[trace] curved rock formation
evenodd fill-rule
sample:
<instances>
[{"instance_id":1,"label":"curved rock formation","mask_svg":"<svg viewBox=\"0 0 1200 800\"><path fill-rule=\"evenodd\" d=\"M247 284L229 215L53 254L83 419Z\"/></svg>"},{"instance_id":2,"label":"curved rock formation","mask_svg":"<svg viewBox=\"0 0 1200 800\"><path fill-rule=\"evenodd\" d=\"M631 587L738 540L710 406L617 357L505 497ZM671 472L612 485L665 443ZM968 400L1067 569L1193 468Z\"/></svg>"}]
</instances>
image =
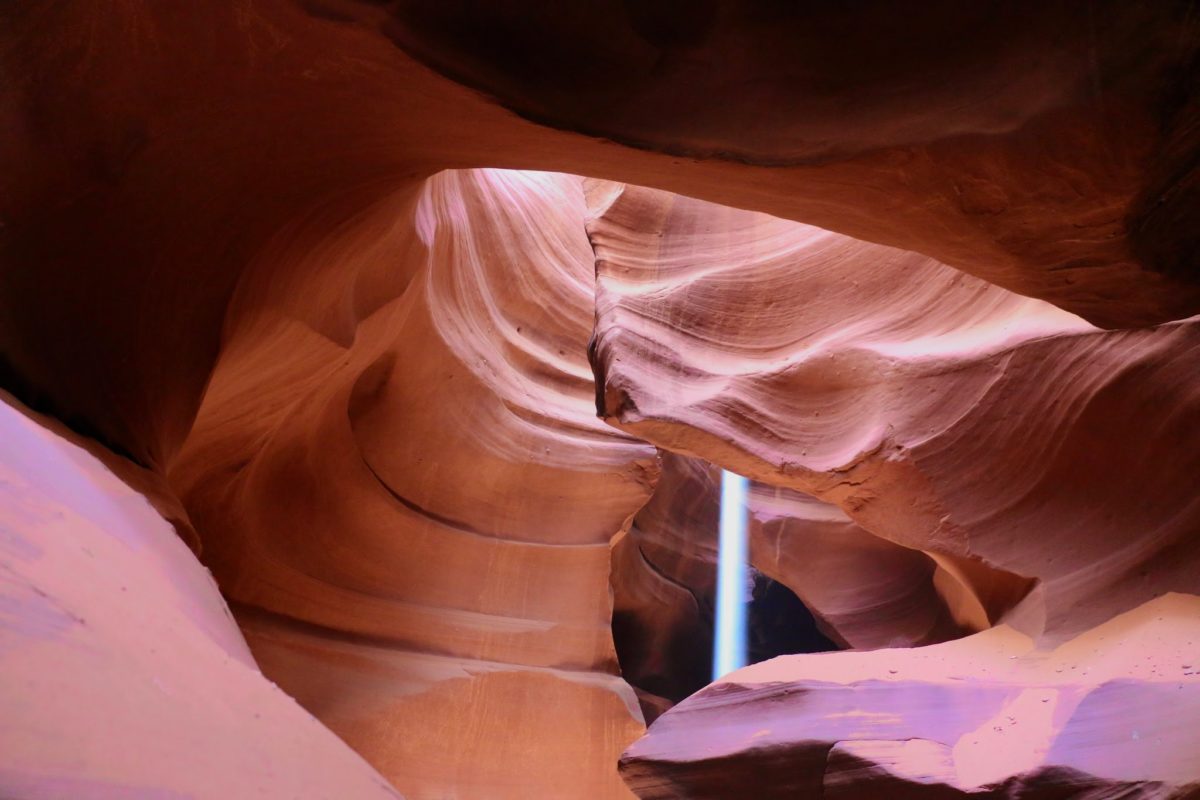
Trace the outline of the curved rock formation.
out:
<instances>
[{"instance_id":1,"label":"curved rock formation","mask_svg":"<svg viewBox=\"0 0 1200 800\"><path fill-rule=\"evenodd\" d=\"M594 217L588 228L600 267L595 355L602 413L624 429L668 449L698 455L768 483L800 489L838 504L866 531L936 556L948 573L971 585L974 569L994 570L971 599L994 622L1037 581L1041 582L1019 611L1024 629L1060 641L1167 591L1200 592L1195 569L1200 509L1187 490L1200 448L1197 399L1189 384L1199 342L1193 321L1133 332L1101 332L1056 309L957 274L934 261L772 218L643 189L596 183L592 190ZM1139 475L1137 501L1125 496L1130 475ZM1111 424L1119 419L1138 419L1139 429Z\"/></svg>"},{"instance_id":2,"label":"curved rock formation","mask_svg":"<svg viewBox=\"0 0 1200 800\"><path fill-rule=\"evenodd\" d=\"M1104 325L1136 325L1180 318L1200 310L1200 292L1187 267L1194 258L1194 67L1200 34L1186 4L1105 4L1081 27L1074 3L1042 3L1015 22L994 3L963 18L958 7L931 9L917 29L956 46L914 74L890 47L872 50L882 28L865 21L889 6L870 2L859 17L802 6L781 19L704 11L695 46L703 53L713 37L752 42L841 41L846 30L859 36L837 59L817 58L803 82L794 78L800 62L828 49L748 45L745 80L788 67L764 84L767 99L810 98L828 81L853 87L882 72L906 83L900 108L884 92L877 103L856 103L888 138L815 163L827 127L849 137L843 95L831 117L797 105L803 127L736 124L758 151L784 136L809 142L803 163L769 169L729 160L674 156L539 126L417 63L404 48L469 79L480 72L458 68L471 40L443 33L447 21L476 21L492 32L524 16L521 2L478 18L447 3L444 11L343 0L258 0L250 6L130 2L106 9L84 2L11 4L0 49L5 80L0 102L10 135L0 140L0 171L9 176L0 203L6 241L0 291L7 300L0 324L5 385L141 463L165 469L186 436L215 362L231 294L250 265L271 263L282 287L319 252L350 236L384 235L382 229L361 227L385 199L418 191L420 180L446 167L495 166L561 170L640 183L791 218L922 252L1026 294L1044 297ZM624 45L673 28L674 4L648 3L649 27L601 4L537 13L535 35L499 40L563 84L554 96L576 103L579 75L601 75L585 42L606 41L596 19L611 19ZM676 67L636 105L652 104L670 136L699 120L686 106L723 109L708 78L682 93L673 87L689 73ZM1008 82L1014 71L1046 86L1010 94L1015 105L997 121L985 100L998 75ZM1053 69L1029 74L1030 52L1062 52ZM651 140L648 119L628 119L620 138ZM325 268L342 276L329 287L354 285L356 266L325 261ZM537 55L583 53L583 73ZM631 74L628 48L611 59L627 77L645 76L646 60ZM322 310L330 318L345 312L351 297L334 293ZM542 103L548 120L576 122L554 103ZM903 50L912 57L931 52L916 39ZM912 109L939 109L913 126ZM688 150L712 151L714 142L684 143ZM863 70L838 72L866 53ZM751 100L736 77L730 89ZM1029 34L1009 38L1013 23Z\"/></svg>"},{"instance_id":3,"label":"curved rock formation","mask_svg":"<svg viewBox=\"0 0 1200 800\"><path fill-rule=\"evenodd\" d=\"M831 641L823 650L840 646L859 650L931 644L991 626L985 615L962 607L971 594L966 576L951 576L927 555L870 534L853 523L838 507L785 488L752 483L747 505L750 562L757 572L793 592L805 608L771 632L800 647L782 652L803 652L812 647L803 637L803 614L811 613L820 632ZM652 497L636 516L629 534L613 549L614 634L624 676L641 694L648 721L709 682L714 618L720 471L705 461L664 452L662 475ZM755 622L758 605L751 605L751 623Z\"/></svg>"},{"instance_id":4,"label":"curved rock formation","mask_svg":"<svg viewBox=\"0 0 1200 800\"><path fill-rule=\"evenodd\" d=\"M925 645L956 637L973 629L988 627L988 622L975 626L967 619L957 620L938 584L937 563L921 551L905 548L871 534L854 524L839 508L794 491L754 483L749 499L751 563L759 570L793 590L815 616L824 633L842 646L856 650Z\"/></svg>"},{"instance_id":5,"label":"curved rock formation","mask_svg":"<svg viewBox=\"0 0 1200 800\"><path fill-rule=\"evenodd\" d=\"M929 255L1012 290L1050 300L1101 324L1144 324L1196 314L1197 146L1200 25L1187 5L1102 2L1085 9L1063 0L1016 8L1004 2L899 4L882 0L854 4L703 2L594 0L548 7L531 0L488 6L455 0L434 5L403 3L385 13L355 14L351 4L336 4L342 13L375 25L394 42L444 73L489 93L526 118L725 169L720 180L701 180L701 169L674 176L650 169L627 180L783 216ZM603 170L556 167L600 176Z\"/></svg>"},{"instance_id":6,"label":"curved rock formation","mask_svg":"<svg viewBox=\"0 0 1200 800\"><path fill-rule=\"evenodd\" d=\"M1200 671L1195 666L1200 630L1200 597L1169 595L1150 602L1048 652L1038 652L1032 640L1004 626L957 641L915 649L782 657L736 671L675 707L622 757L622 773L641 798L818 797L997 798L1103 797L1190 798L1200 791L1194 760L1198 738L1191 721L1200 710Z\"/></svg>"},{"instance_id":7,"label":"curved rock formation","mask_svg":"<svg viewBox=\"0 0 1200 800\"><path fill-rule=\"evenodd\" d=\"M108 456L112 471L78 445L62 427L25 412L7 394L0 397L0 643L0 796L8 798L191 797L216 799L251 795L266 798L398 798L383 778L260 673L211 577L142 495L157 480L127 462Z\"/></svg>"},{"instance_id":8,"label":"curved rock formation","mask_svg":"<svg viewBox=\"0 0 1200 800\"><path fill-rule=\"evenodd\" d=\"M750 563L758 570L793 591L817 617L824 633L843 646L859 649L927 644L962 634L934 583L939 569L935 561L919 551L902 547L858 528L838 507L795 491L753 482L747 503ZM699 459L664 453L662 476L653 496L637 515L630 533L646 559L662 577L688 590L709 610L714 606L720 478L718 469Z\"/></svg>"},{"instance_id":9,"label":"curved rock formation","mask_svg":"<svg viewBox=\"0 0 1200 800\"><path fill-rule=\"evenodd\" d=\"M902 5L588 0L555 5L289 0L183 3L23 2L0 8L0 385L81 435L211 565L261 668L412 797L628 797L613 763L642 727L635 694L619 675L609 616L643 647L686 657L706 555L693 539L629 526L658 475L655 445L738 469L781 491L757 493L757 560L801 591L846 644L923 643L1005 621L1049 648L1167 591L1197 586L1196 409L1197 207L1199 17L1189 3L933 3L917 14ZM17 582L19 657L0 659L4 746L0 763L6 794L101 796L106 792L388 796L375 774L260 679L202 572L139 500L138 519L74 519L111 480L56 458L22 432L4 505L20 538L47 542L47 557L20 572L57 600L97 604L104 627L83 631ZM1047 754L1016 758L1010 779L944 767L952 723L897 756L895 740L824 731L820 787L831 795L913 786L910 750L951 794L994 786L1166 792L1187 783L1176 756L1195 740L1153 718L1167 745L1138 772L1103 748L1061 744L1119 730L1109 713L1161 702L1133 673L1133 688L1092 687L1070 721L1051 720ZM1001 630L906 655L921 662L950 651L982 671L1016 634ZM1010 702L956 683L944 694L936 671L904 696L952 698L999 714ZM890 578L850 597L800 565L819 550L828 568ZM594 315L601 409L625 434L596 421L585 353ZM1033 650L1019 652L1003 693L1045 677ZM850 713L883 713L903 696L854 692ZM112 554L113 572L79 567L76 539ZM24 497L73 519L66 534L24 513ZM666 490L646 513L709 513ZM184 675L199 696L150 692L160 673ZM841 655L800 660L787 681L851 662ZM876 674L890 655L861 655L845 681ZM688 718L684 706L665 715L641 750ZM146 586L134 605L112 590L126 574ZM125 535L148 544L157 564L121 551ZM22 692L42 672L72 679ZM147 635L181 647L143 653ZM757 714L752 691L729 716ZM848 520L790 490L836 503ZM669 629L639 624L669 610Z\"/></svg>"},{"instance_id":10,"label":"curved rock formation","mask_svg":"<svg viewBox=\"0 0 1200 800\"><path fill-rule=\"evenodd\" d=\"M476 171L443 173L428 182L416 202L388 221L397 233L390 246L362 252L408 279L354 285L356 305L372 310L341 336L321 319L329 290L279 295L275 283L252 275L239 287L222 355L198 419L170 476L204 536L205 554L266 672L381 770L400 790L419 798L458 792L495 797L624 795L611 764L643 725L632 692L618 677L609 624L610 541L648 497L657 468L653 449L614 431L595 418L586 346L590 332L593 260L583 227L584 201L579 179L551 174Z\"/></svg>"},{"instance_id":11,"label":"curved rock formation","mask_svg":"<svg viewBox=\"0 0 1200 800\"><path fill-rule=\"evenodd\" d=\"M710 464L701 460L664 451L661 456L662 472L653 494L638 512L634 521L633 534L646 557L659 571L698 594L711 598L715 593L718 547L717 537L719 512L720 472Z\"/></svg>"},{"instance_id":12,"label":"curved rock formation","mask_svg":"<svg viewBox=\"0 0 1200 800\"><path fill-rule=\"evenodd\" d=\"M647 559L634 535L625 534L614 544L612 564L613 607L612 632L623 678L637 693L645 721L649 724L675 703L706 685L711 679L713 636L712 613L692 589L663 574Z\"/></svg>"},{"instance_id":13,"label":"curved rock formation","mask_svg":"<svg viewBox=\"0 0 1200 800\"><path fill-rule=\"evenodd\" d=\"M589 230L598 263L597 330L593 350L601 411L615 424L663 447L710 459L767 483L803 490L838 504L865 530L933 558L926 576L959 624L979 629L1006 619L1029 635L1003 629L913 651L789 657L737 673L669 710L624 757L623 773L640 797L860 796L897 791L912 797L1003 796L1189 796L1196 788L1194 731L1146 710L1161 703L1192 703L1197 581L1197 504L1186 486L1197 467L1199 410L1187 376L1200 353L1193 320L1135 332L1102 332L1045 305L963 277L930 260L780 220L646 189L592 182ZM778 492L796 518L821 506ZM760 526L771 496L760 489L751 502ZM1136 501L1121 489L1139 475ZM786 557L802 558L805 546L795 542ZM1154 601L1169 590L1192 593ZM1138 419L1137 429L1111 422Z\"/></svg>"}]
</instances>

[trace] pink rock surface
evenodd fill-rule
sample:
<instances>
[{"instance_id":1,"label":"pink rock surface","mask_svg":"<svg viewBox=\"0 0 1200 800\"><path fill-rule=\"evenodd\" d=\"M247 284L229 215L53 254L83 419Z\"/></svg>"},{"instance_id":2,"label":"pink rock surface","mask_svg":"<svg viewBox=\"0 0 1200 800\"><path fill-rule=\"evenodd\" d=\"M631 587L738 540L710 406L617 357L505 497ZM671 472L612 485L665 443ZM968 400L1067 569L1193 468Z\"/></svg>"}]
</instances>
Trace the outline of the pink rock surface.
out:
<instances>
[{"instance_id":1,"label":"pink rock surface","mask_svg":"<svg viewBox=\"0 0 1200 800\"><path fill-rule=\"evenodd\" d=\"M1053 307L962 276L930 260L791 223L647 190L594 183L589 231L599 262L595 356L601 412L615 424L662 447L699 456L767 483L798 489L839 505L862 529L937 558L951 585L966 587L961 616L997 621L1018 601L1013 622L1035 636L1058 642L1168 591L1198 592L1200 506L1190 490L1200 448L1199 401L1189 379L1200 345L1194 320L1137 331L1101 332Z\"/></svg>"},{"instance_id":2,"label":"pink rock surface","mask_svg":"<svg viewBox=\"0 0 1200 800\"><path fill-rule=\"evenodd\" d=\"M751 649L756 658L762 648L791 647L869 649L930 644L990 626L990 621L960 615L958 581L946 575L930 557L873 535L858 527L837 507L788 489L753 483L747 504L750 563L756 570L794 593L815 618L816 627L830 642L805 632L805 617L783 619L780 611L751 612L752 624L758 625ZM709 682L716 599L715 586L720 475L717 467L694 458L664 452L660 479L648 503L639 511L630 530L614 547L612 581L614 593L613 629L624 678L638 690L647 722ZM766 585L760 576L758 594L765 596Z\"/></svg>"},{"instance_id":3,"label":"pink rock surface","mask_svg":"<svg viewBox=\"0 0 1200 800\"><path fill-rule=\"evenodd\" d=\"M1147 603L1049 651L1038 650L1031 639L1005 626L948 643L913 649L781 657L736 671L670 710L622 758L622 773L641 798L819 797L992 798L1092 797L1185 798L1200 793L1195 755L1200 749L1200 735L1192 722L1200 709L1200 671L1193 666L1200 649L1200 597L1171 594Z\"/></svg>"},{"instance_id":4,"label":"pink rock surface","mask_svg":"<svg viewBox=\"0 0 1200 800\"><path fill-rule=\"evenodd\" d=\"M0 796L23 800L184 797L217 800L235 797L338 799L400 797L378 773L260 673L213 580L171 528L144 499L87 452L51 430L4 394L0 402L0 625Z\"/></svg>"},{"instance_id":5,"label":"pink rock surface","mask_svg":"<svg viewBox=\"0 0 1200 800\"><path fill-rule=\"evenodd\" d=\"M792 589L816 617L824 633L841 646L859 650L932 644L990 625L956 617L938 582L939 571L936 563L921 551L905 548L871 534L854 524L838 507L791 490L755 484L747 501L750 518L750 562L760 571Z\"/></svg>"},{"instance_id":6,"label":"pink rock surface","mask_svg":"<svg viewBox=\"0 0 1200 800\"><path fill-rule=\"evenodd\" d=\"M623 677L635 690L647 724L676 702L710 682L713 629L711 609L703 604L712 602L687 585L670 578L647 559L634 535L624 533L614 545L612 563L613 615L612 628Z\"/></svg>"},{"instance_id":7,"label":"pink rock surface","mask_svg":"<svg viewBox=\"0 0 1200 800\"><path fill-rule=\"evenodd\" d=\"M90 439L212 567L268 672L413 797L627 796L612 761L641 728L634 692L618 676L610 613L668 607L690 626L680 587L653 571L654 559L684 568L705 563L690 538L668 537L657 555L628 547L657 472L653 447L593 420L583 352L596 310L591 271L598 256L600 313L596 350L604 412L638 437L838 505L853 525L790 494L761 528L774 558L756 554L790 576L803 568L787 532L800 525L817 541L867 538L835 559L845 574L886 575L896 582L845 598L823 577L807 587L845 640L909 642L939 629L945 611L963 630L1007 622L1050 648L1172 590L1197 592L1198 32L1190 3L933 4L915 11L880 0L844 5L701 3L379 4L363 0L240 0L234 3L11 3L0 12L0 383ZM146 768L131 756L176 740L115 709L111 770L159 769L152 786L186 794L195 781L236 781L241 769L177 763L179 751L246 759L243 739L175 749ZM883 780L903 766L940 777L949 761L942 745L859 739L831 747L825 791L852 796L860 783ZM64 594L110 591L113 574L82 570L70 559L44 577ZM295 774L344 794L374 783L314 755ZM42 731L40 757L54 759L61 725L37 704L20 704L10 729ZM244 677L211 690L199 659L166 665L201 682L200 730ZM1100 774L1075 752L1048 760L1073 773L1019 773L1039 791ZM75 706L152 670L140 661L128 672L81 674ZM131 565L161 595L165 576L204 573L183 554L165 566ZM593 184L590 213L577 179L476 167L554 170L658 187ZM1117 727L1103 702L1071 736L1106 736ZM57 764L63 778L91 780L95 763ZM308 742L269 744L269 759L310 752ZM329 735L298 721L278 728L328 742ZM887 599L888 614L865 620L870 600ZM34 669L64 657L32 649ZM1169 783L1175 762L1146 760ZM642 630L644 647L660 647L662 630ZM103 796L107 784L59 792Z\"/></svg>"},{"instance_id":8,"label":"pink rock surface","mask_svg":"<svg viewBox=\"0 0 1200 800\"><path fill-rule=\"evenodd\" d=\"M927 577L957 623L980 630L1005 619L1010 624L953 642L909 650L785 657L740 671L667 711L623 758L623 774L641 798L824 795L863 798L893 792L915 797L1190 796L1197 791L1196 734L1188 723L1198 688L1190 665L1200 653L1196 498L1189 488L1200 448L1197 400L1188 375L1200 349L1193 320L1131 332L1101 332L1046 305L955 274L933 261L771 218L637 188L592 182L589 230L598 263L597 330L593 352L601 411L616 425L669 449L706 458L785 491L757 490L749 503L758 525L756 560L765 561L762 523L773 516L819 516L822 506L785 488L805 491L837 504L860 528L937 565ZM821 542L817 527L776 559L803 563L807 541ZM816 586L831 587L818 558ZM870 579L861 562L852 580Z\"/></svg>"}]
</instances>

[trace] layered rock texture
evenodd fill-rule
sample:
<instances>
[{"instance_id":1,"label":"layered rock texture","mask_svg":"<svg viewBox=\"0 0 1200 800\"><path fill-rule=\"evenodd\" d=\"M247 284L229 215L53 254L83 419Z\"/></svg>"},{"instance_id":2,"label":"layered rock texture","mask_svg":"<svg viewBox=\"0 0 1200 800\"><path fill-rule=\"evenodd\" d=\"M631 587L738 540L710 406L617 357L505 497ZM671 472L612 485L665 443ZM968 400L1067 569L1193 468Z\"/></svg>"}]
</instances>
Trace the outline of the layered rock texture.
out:
<instances>
[{"instance_id":1,"label":"layered rock texture","mask_svg":"<svg viewBox=\"0 0 1200 800\"><path fill-rule=\"evenodd\" d=\"M872 535L855 524L837 507L791 489L753 483L747 507L750 561L757 575L757 596L779 593L776 584L795 594L804 606L791 612L785 627L792 633L789 652L846 648L862 650L930 644L990 626L986 619L959 616L959 587L928 555ZM637 513L629 536L623 538L614 551L614 628L624 676L634 687L658 699L650 705L642 704L648 718L660 714L664 700L675 703L709 683L716 584L720 471L707 461L665 452L660 480L650 501ZM759 639L778 636L767 619L759 623L759 605L751 604L751 631L750 654L765 657L779 653L759 652ZM805 632L808 613L814 616L814 630Z\"/></svg>"},{"instance_id":2,"label":"layered rock texture","mask_svg":"<svg viewBox=\"0 0 1200 800\"><path fill-rule=\"evenodd\" d=\"M1168 591L1200 592L1193 564L1199 549L1200 503L1185 486L1200 463L1200 408L1189 378L1200 348L1194 320L1139 331L1103 332L1058 309L965 277L926 257L871 245L812 228L646 189L594 183L595 216L588 226L599 263L595 352L601 410L613 423L663 447L708 458L763 481L807 492L840 505L861 527L903 546L927 552L968 591L961 608L975 607L994 623L1010 611L1029 634L1059 641ZM1130 475L1140 480L1135 499L1127 494ZM1142 424L1136 437L1118 419Z\"/></svg>"},{"instance_id":3,"label":"layered rock texture","mask_svg":"<svg viewBox=\"0 0 1200 800\"><path fill-rule=\"evenodd\" d=\"M387 221L405 234L380 256L407 283L341 338L303 315L322 313L327 291L302 292L289 308L274 304L270 284L245 280L234 303L246 312L227 328L227 341L194 427L169 475L204 537L205 558L231 601L254 653L269 675L379 768L400 789L413 797L623 796L613 763L643 727L634 693L620 680L610 630L610 542L648 498L657 466L654 448L623 435L596 419L586 350L592 321L593 256L583 227L584 197L579 179L548 173L447 172L427 181L413 203Z\"/></svg>"},{"instance_id":4,"label":"layered rock texture","mask_svg":"<svg viewBox=\"0 0 1200 800\"><path fill-rule=\"evenodd\" d=\"M1200 413L1189 375L1200 349L1193 320L1132 332L1099 332L1076 317L959 274L925 257L852 240L817 229L647 189L592 181L589 229L598 265L597 328L593 351L601 412L619 427L668 449L711 459L768 484L799 490L838 505L850 519L792 491L753 493L752 559L790 584L847 643L877 647L899 621L897 644L1004 623L1003 629L924 650L907 669L919 683L877 693L873 681L889 683L909 656L893 652L783 659L751 670L745 696L739 673L672 710L625 758L625 774L642 797L728 797L738 790L728 776L760 775L755 797L884 791L889 781L921 796L980 791L1033 796L1063 790L1186 792L1199 742L1179 725L1156 734L1153 764L1115 733L1083 732L1103 718L1113 723L1170 689L1186 705L1190 662L1200 640L1183 631L1194 621L1200 511L1190 484L1200 461ZM1064 651L1104 666L1069 711L1028 714L1043 665L1060 663ZM994 668L976 660L998 641L1022 643L1003 658L1028 660L990 688ZM857 589L846 619L840 618L834 564L851 557ZM985 721L1023 720L1020 748L1006 749L979 731ZM1136 623L1153 641L1176 642L1170 654L1120 637ZM995 693L994 702L944 694L971 676L967 692ZM961 724L933 709L961 706L981 715ZM834 529L800 528L785 544L785 525L823 520ZM1165 607L1184 629L1152 624ZM1114 422L1137 418L1139 431ZM928 672L944 660L950 673Z\"/></svg>"},{"instance_id":5,"label":"layered rock texture","mask_svg":"<svg viewBox=\"0 0 1200 800\"><path fill-rule=\"evenodd\" d=\"M1200 18L1190 3L788 4L743 2L411 3L323 0L97 3L7 3L0 20L0 545L0 794L7 798L299 798L960 797L1182 797L1196 794L1200 595L1198 198ZM749 475L751 560L762 580L791 591L828 646L857 651L782 656L708 685L719 468Z\"/></svg>"}]
</instances>

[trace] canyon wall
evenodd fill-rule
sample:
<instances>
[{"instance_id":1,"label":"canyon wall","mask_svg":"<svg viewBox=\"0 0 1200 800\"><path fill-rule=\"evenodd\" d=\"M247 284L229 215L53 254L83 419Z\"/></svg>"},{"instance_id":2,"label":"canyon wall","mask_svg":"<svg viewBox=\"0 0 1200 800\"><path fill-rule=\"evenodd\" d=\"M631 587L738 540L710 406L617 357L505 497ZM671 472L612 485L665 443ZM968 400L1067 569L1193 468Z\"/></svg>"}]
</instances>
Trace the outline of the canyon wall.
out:
<instances>
[{"instance_id":1,"label":"canyon wall","mask_svg":"<svg viewBox=\"0 0 1200 800\"><path fill-rule=\"evenodd\" d=\"M589 0L556 6L303 0L118 4L13 2L0 11L0 386L5 387L5 606L0 787L17 796L374 796L445 797L640 796L737 796L751 775L769 792L879 793L1187 793L1196 738L1166 707L1188 715L1197 583L1197 332L1197 73L1200 20L1188 3L927 4L919 13L880 0L854 5ZM666 711L703 679L694 661L704 650L716 466L752 476L752 561L794 591L836 644L873 651L799 656L755 666ZM988 767L1009 723L1037 733Z\"/></svg>"},{"instance_id":2,"label":"canyon wall","mask_svg":"<svg viewBox=\"0 0 1200 800\"><path fill-rule=\"evenodd\" d=\"M1101 331L1058 309L967 277L927 258L766 216L638 187L591 181L589 233L597 255L597 326L593 349L599 411L613 424L666 449L719 463L761 482L750 500L752 560L788 583L835 633L868 623L862 643L889 633L889 604L904 623L921 627L907 601L925 587L924 610L975 635L917 649L783 657L733 673L666 712L622 760L622 772L640 797L863 796L898 790L914 797L1192 796L1200 782L1193 764L1200 740L1175 714L1150 711L1157 704L1190 709L1196 691L1199 504L1192 487L1200 445L1200 410L1190 376L1200 353L1194 319L1136 331ZM715 479L693 470L675 521L715 492ZM849 618L838 618L838 565L853 575ZM902 583L898 598L871 577L882 572ZM924 568L904 576L901 553ZM798 491L838 505L842 515ZM823 531L811 517L843 526Z\"/></svg>"},{"instance_id":3,"label":"canyon wall","mask_svg":"<svg viewBox=\"0 0 1200 800\"><path fill-rule=\"evenodd\" d=\"M947 643L912 649L783 657L735 671L667 712L622 758L622 772L641 798L817 797L992 798L1194 798L1200 790L1195 761L1196 734L1191 721L1200 708L1200 672L1195 669L1200 599L1169 593L1053 649L1040 649L1027 637L1006 626Z\"/></svg>"},{"instance_id":4,"label":"canyon wall","mask_svg":"<svg viewBox=\"0 0 1200 800\"><path fill-rule=\"evenodd\" d=\"M890 3L872 2L850 12L808 6L755 13L735 2L707 3L690 35L668 47L647 22L610 0L530 15L524 2L478 16L453 3L386 7L356 0L182 4L129 1L111 9L82 2L12 4L4 10L0 106L9 132L0 143L6 268L1 273L4 384L114 449L164 470L185 439L222 345L220 333L236 284L253 263L285 286L300 266L292 262L354 234L372 209L406 193L444 167L542 168L645 185L752 209L930 255L983 279L1052 302L1102 325L1149 325L1200 311L1200 290L1187 267L1194 258L1194 57L1200 47L1198 24L1185 3L1097 6L1085 26L1074 3L1040 3L1014 20L1000 2L956 14L957 3L935 5L922 13L921 38L879 47ZM648 94L656 114L634 115L605 130L571 131L570 115L517 98L511 82L469 80L482 72L505 77L504 57L515 48L558 82L557 97L587 99L590 88L611 92L626 77L635 88L653 84L656 51L702 65L686 91L669 84ZM732 88L761 83L760 111L737 123L755 158L702 133L696 114L719 120L728 110L712 85L737 74L702 56L732 36L750 54ZM472 39L454 25L482 24L485 32L526 29L473 56ZM843 41L845 54L827 61L826 48L752 46L757 40ZM855 141L841 108L869 115L876 140ZM840 82L864 96L830 106L820 99ZM769 140L809 142L809 152L784 152L771 163ZM995 81L1020 74L1000 105L990 102ZM672 19L671 2L646 4L651 19ZM330 298L324 312L333 323L349 300ZM583 54L583 69L560 69L562 57ZM594 56L615 69L608 90ZM341 265L339 287L351 285L356 268ZM655 147L654 127L678 143ZM955 42L955 48L928 50L926 40ZM830 152L830 129L848 144ZM912 125L913 109L938 109Z\"/></svg>"},{"instance_id":5,"label":"canyon wall","mask_svg":"<svg viewBox=\"0 0 1200 800\"><path fill-rule=\"evenodd\" d=\"M281 294L268 276L249 275L237 288L221 356L195 425L168 475L204 536L205 555L265 672L375 765L400 790L410 797L627 797L613 767L618 754L644 729L634 694L620 678L610 630L610 543L649 496L657 470L655 449L619 433L596 418L586 350L591 328L594 263L582 223L585 208L581 182L569 176L493 171L446 172L426 181L414 203L380 223L398 232L385 249L374 239L362 251L349 241L334 263L376 262L407 278L407 283L359 281L352 289L359 308L370 308L342 338L319 322L331 292L316 281Z\"/></svg>"},{"instance_id":6,"label":"canyon wall","mask_svg":"<svg viewBox=\"0 0 1200 800\"><path fill-rule=\"evenodd\" d=\"M993 623L1005 617L1035 637L1060 641L1168 591L1200 592L1195 570L1200 503L1190 490L1200 451L1197 398L1190 379L1200 344L1194 319L1136 331L1101 331L1053 307L969 278L923 256L848 239L822 230L646 189L597 183L589 232L597 252L599 290L594 354L601 412L619 427L666 449L703 457L769 484L793 488L837 504L864 529L903 546L926 552L969 586Z\"/></svg>"},{"instance_id":7,"label":"canyon wall","mask_svg":"<svg viewBox=\"0 0 1200 800\"><path fill-rule=\"evenodd\" d=\"M397 798L397 793L356 754L261 674L212 578L144 495L158 496L160 479L33 413L5 393L0 400L0 638L0 795L6 798L295 797Z\"/></svg>"}]
</instances>

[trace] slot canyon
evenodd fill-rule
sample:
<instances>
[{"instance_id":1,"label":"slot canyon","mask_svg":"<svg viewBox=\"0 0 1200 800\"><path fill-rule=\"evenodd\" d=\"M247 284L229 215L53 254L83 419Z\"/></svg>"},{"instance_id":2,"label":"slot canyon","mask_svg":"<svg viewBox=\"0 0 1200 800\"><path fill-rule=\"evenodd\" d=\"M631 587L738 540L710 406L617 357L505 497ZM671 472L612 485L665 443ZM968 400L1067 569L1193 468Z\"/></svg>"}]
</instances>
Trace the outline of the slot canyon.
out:
<instances>
[{"instance_id":1,"label":"slot canyon","mask_svg":"<svg viewBox=\"0 0 1200 800\"><path fill-rule=\"evenodd\" d=\"M1193 0L860 0L499 0L9 0L0 18L0 800L784 800L1186 800L1200 797L1200 9ZM727 607L745 614L746 666L713 674ZM744 526L745 564L726 550L726 519ZM722 494L730 475L746 478L744 499Z\"/></svg>"}]
</instances>

